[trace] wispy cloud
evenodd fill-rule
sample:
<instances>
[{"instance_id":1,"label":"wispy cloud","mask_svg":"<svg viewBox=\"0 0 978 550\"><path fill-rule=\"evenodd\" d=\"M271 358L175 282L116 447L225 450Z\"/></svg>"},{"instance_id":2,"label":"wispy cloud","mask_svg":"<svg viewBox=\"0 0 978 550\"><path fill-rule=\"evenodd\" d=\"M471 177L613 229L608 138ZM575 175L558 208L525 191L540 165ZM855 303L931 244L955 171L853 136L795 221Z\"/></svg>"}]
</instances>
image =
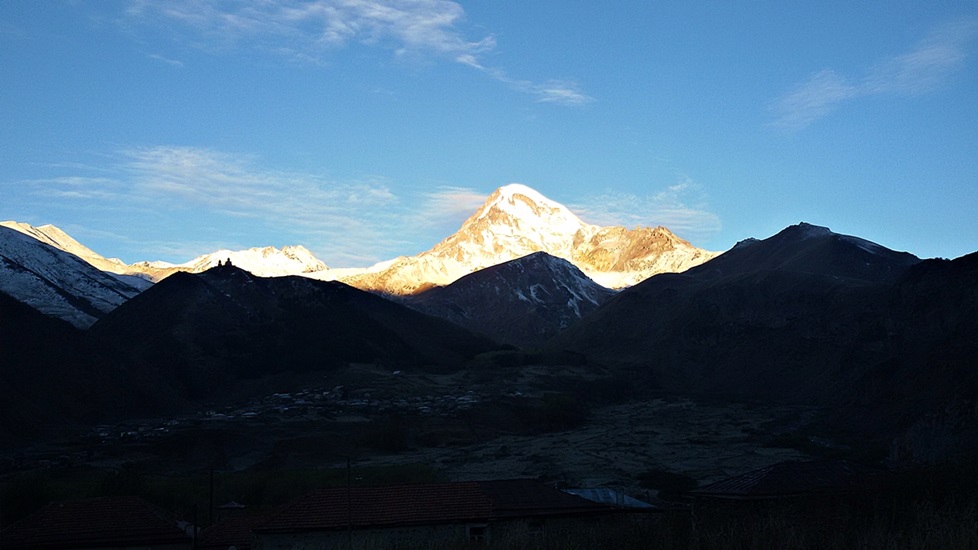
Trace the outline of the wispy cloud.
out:
<instances>
[{"instance_id":1,"label":"wispy cloud","mask_svg":"<svg viewBox=\"0 0 978 550\"><path fill-rule=\"evenodd\" d=\"M456 60L479 71L517 91L534 96L540 103L551 103L572 106L580 106L591 102L595 99L584 93L576 82L567 80L550 80L543 83L539 83L510 77L506 72L498 68L487 67L479 63L474 56L460 55Z\"/></svg>"},{"instance_id":2,"label":"wispy cloud","mask_svg":"<svg viewBox=\"0 0 978 550\"><path fill-rule=\"evenodd\" d=\"M459 224L481 207L487 198L486 194L469 188L445 186L425 194L421 211L425 220L429 223L436 224L446 222L457 223Z\"/></svg>"},{"instance_id":3,"label":"wispy cloud","mask_svg":"<svg viewBox=\"0 0 978 550\"><path fill-rule=\"evenodd\" d=\"M381 180L337 181L315 174L269 169L257 165L253 157L199 148L178 146L155 146L123 149L114 156L109 173L93 177L73 175L27 182L45 199L83 205L98 204L100 209L118 209L154 217L154 223L196 225L200 234L215 233L213 218L222 217L253 220L256 225L268 228L274 233L300 235L308 241L287 244L304 244L328 260L346 265L362 265L389 257L398 243L394 237L399 217L389 215L400 208L399 200ZM165 248L144 251L165 254L174 249L187 250L193 247L168 243ZM213 250L197 250L197 254ZM246 246L262 244L250 242Z\"/></svg>"},{"instance_id":4,"label":"wispy cloud","mask_svg":"<svg viewBox=\"0 0 978 550\"><path fill-rule=\"evenodd\" d=\"M968 49L978 36L978 19L967 19L938 27L910 51L878 62L858 78L848 78L831 69L820 70L776 100L772 107L775 117L772 126L788 132L799 131L832 112L847 101L883 95L913 96L932 92L944 86L951 75L963 67L968 56Z\"/></svg>"},{"instance_id":5,"label":"wispy cloud","mask_svg":"<svg viewBox=\"0 0 978 550\"><path fill-rule=\"evenodd\" d=\"M720 231L722 225L719 217L708 209L706 194L700 185L685 177L681 182L646 196L625 193L607 192L589 197L569 207L588 223L600 225L620 225L628 227L645 226L663 226L684 238L695 241L712 237Z\"/></svg>"},{"instance_id":6,"label":"wispy cloud","mask_svg":"<svg viewBox=\"0 0 978 550\"><path fill-rule=\"evenodd\" d=\"M41 196L55 199L62 198L93 200L115 200L119 195L120 182L110 177L102 177L80 176L76 175L25 181L19 183L35 187Z\"/></svg>"},{"instance_id":7,"label":"wispy cloud","mask_svg":"<svg viewBox=\"0 0 978 550\"><path fill-rule=\"evenodd\" d=\"M158 61L171 66L180 68L184 67L184 63L181 61L169 58L160 54L154 54L156 53L147 55L152 59Z\"/></svg>"},{"instance_id":8,"label":"wispy cloud","mask_svg":"<svg viewBox=\"0 0 978 550\"><path fill-rule=\"evenodd\" d=\"M485 67L479 60L481 55L493 49L497 43L491 34L471 41L460 29L466 13L459 3L448 0L344 0L278 1L256 0L233 2L190 0L133 0L126 11L127 21L153 25L160 17L194 32L190 42L198 47L215 50L229 50L237 48L254 48L304 63L320 64L333 52L353 44L387 49L397 57L440 57L472 67L520 92L535 96L539 102L576 106L592 101L574 82L555 80L541 82L512 78L500 69Z\"/></svg>"},{"instance_id":9,"label":"wispy cloud","mask_svg":"<svg viewBox=\"0 0 978 550\"><path fill-rule=\"evenodd\" d=\"M133 183L133 190L140 197L168 203L172 208L198 207L229 216L251 218L276 228L298 229L315 240L311 246L321 249L328 245L333 256L362 257L366 247L377 247L378 251L388 245L381 216L385 209L397 203L397 199L384 183L369 181L338 182L313 174L272 170L256 167L252 158L209 150L185 147L153 147L126 150L123 168Z\"/></svg>"},{"instance_id":10,"label":"wispy cloud","mask_svg":"<svg viewBox=\"0 0 978 550\"><path fill-rule=\"evenodd\" d=\"M477 41L467 41L455 26L464 18L464 10L459 4L446 0L417 0L386 2L377 0L249 1L227 2L188 0L157 2L153 0L134 0L127 10L128 17L145 21L149 18L162 17L191 29L208 41L211 46L232 47L247 45L285 55L294 54L305 60L318 58L333 50L344 47L353 42L386 47L401 55L416 53L438 53L450 56L477 53L495 45L491 36Z\"/></svg>"}]
</instances>

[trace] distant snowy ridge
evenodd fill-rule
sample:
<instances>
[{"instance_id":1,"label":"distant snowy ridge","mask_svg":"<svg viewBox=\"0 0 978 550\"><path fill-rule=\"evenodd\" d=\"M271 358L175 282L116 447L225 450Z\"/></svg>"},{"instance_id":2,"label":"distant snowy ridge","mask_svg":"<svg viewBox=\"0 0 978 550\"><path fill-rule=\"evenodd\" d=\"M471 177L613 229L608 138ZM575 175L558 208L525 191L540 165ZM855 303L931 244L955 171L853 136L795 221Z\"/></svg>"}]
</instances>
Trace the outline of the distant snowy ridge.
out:
<instances>
[{"instance_id":1,"label":"distant snowy ridge","mask_svg":"<svg viewBox=\"0 0 978 550\"><path fill-rule=\"evenodd\" d=\"M195 273L201 272L216 266L221 262L230 261L233 265L248 271L257 276L268 277L295 275L307 275L313 273L328 271L328 267L307 249L300 245L291 245L277 249L271 246L237 251L221 250L200 256L188 262L173 267L178 268L183 268Z\"/></svg>"},{"instance_id":2,"label":"distant snowy ridge","mask_svg":"<svg viewBox=\"0 0 978 550\"><path fill-rule=\"evenodd\" d=\"M229 261L234 265L261 277L273 277L295 275L309 275L328 272L329 268L302 245L286 245L280 249L270 246L234 251L223 249L199 256L187 262L176 264L158 261L133 263L125 267L128 272L138 272L154 281L158 281L176 272L200 273L218 265ZM336 277L323 276L318 278L329 280Z\"/></svg>"},{"instance_id":3,"label":"distant snowy ridge","mask_svg":"<svg viewBox=\"0 0 978 550\"><path fill-rule=\"evenodd\" d=\"M123 274L127 268L126 264L117 258L107 259L83 245L59 228L53 225L44 225L37 227L24 223L12 221L3 221L0 225L16 230L41 242L77 256L100 270L114 273Z\"/></svg>"},{"instance_id":4,"label":"distant snowy ridge","mask_svg":"<svg viewBox=\"0 0 978 550\"><path fill-rule=\"evenodd\" d=\"M128 265L116 258L107 259L78 242L56 226L46 225L35 227L25 223L6 221L0 224L32 237L41 242L77 256L98 269L119 275L136 276L155 282L178 271L201 272L228 260L234 264L258 276L278 276L308 274L328 270L327 266L303 246L284 246L280 250L270 246L237 251L221 250L200 256L182 264L175 264L158 261L143 261Z\"/></svg>"}]
</instances>

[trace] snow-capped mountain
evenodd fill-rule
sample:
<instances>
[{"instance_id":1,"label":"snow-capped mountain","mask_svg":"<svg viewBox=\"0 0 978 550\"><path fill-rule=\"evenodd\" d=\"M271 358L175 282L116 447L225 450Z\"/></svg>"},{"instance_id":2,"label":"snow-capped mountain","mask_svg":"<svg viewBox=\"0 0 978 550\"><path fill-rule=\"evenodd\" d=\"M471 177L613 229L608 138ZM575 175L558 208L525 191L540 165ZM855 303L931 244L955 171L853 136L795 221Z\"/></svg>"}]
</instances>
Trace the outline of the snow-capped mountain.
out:
<instances>
[{"instance_id":1,"label":"snow-capped mountain","mask_svg":"<svg viewBox=\"0 0 978 550\"><path fill-rule=\"evenodd\" d=\"M50 224L37 227L24 223L13 221L3 221L0 225L16 230L37 240L69 253L74 254L100 270L115 273L122 273L126 266L122 261L116 258L108 259L102 256L83 245L59 228Z\"/></svg>"},{"instance_id":2,"label":"snow-capped mountain","mask_svg":"<svg viewBox=\"0 0 978 550\"><path fill-rule=\"evenodd\" d=\"M523 347L536 347L608 300L615 292L594 282L570 262L543 252L537 252L527 256L489 267L463 277L445 287L437 287L402 299L410 307L446 319L473 331L483 333L503 342Z\"/></svg>"},{"instance_id":3,"label":"snow-capped mountain","mask_svg":"<svg viewBox=\"0 0 978 550\"><path fill-rule=\"evenodd\" d=\"M682 271L705 262L718 254L696 248L663 227L627 229L619 226L607 227L586 224L564 206L523 185L510 183L492 193L482 207L453 234L428 251L412 257L401 257L364 268L330 269L303 246L266 247L235 251L221 250L200 256L182 264L148 261L126 264L117 258L107 259L84 246L56 227L49 225L37 227L15 222L3 222L6 226L79 257L98 269L111 273L142 289L148 286L146 282L129 280L133 275L154 283L177 272L199 273L227 261L258 276L300 275L326 281L338 280L358 288L393 295L409 295L431 287L447 285L470 273L537 252L544 252L571 262L592 280L607 288L621 288L633 285L655 274Z\"/></svg>"},{"instance_id":4,"label":"snow-capped mountain","mask_svg":"<svg viewBox=\"0 0 978 550\"><path fill-rule=\"evenodd\" d=\"M135 287L140 290L147 288L158 279L147 272L127 265L118 258L106 258L80 243L58 227L49 224L36 227L28 224L14 221L3 221L0 225L17 231L58 249L78 257L99 270L114 274L125 283Z\"/></svg>"},{"instance_id":5,"label":"snow-capped mountain","mask_svg":"<svg viewBox=\"0 0 978 550\"><path fill-rule=\"evenodd\" d=\"M0 290L43 313L64 319L80 328L88 327L103 315L139 293L139 289L114 276L99 270L80 257L57 248L5 223L0 229ZM75 240L69 241L61 240L67 247Z\"/></svg>"},{"instance_id":6,"label":"snow-capped mountain","mask_svg":"<svg viewBox=\"0 0 978 550\"><path fill-rule=\"evenodd\" d=\"M663 227L627 229L623 227L602 227L585 223L564 206L523 185L511 184L496 190L476 213L463 223L460 229L430 250L413 257L401 257L370 270L341 280L359 288L401 295L411 294L432 286L448 284L470 273L539 251L570 261L597 283L609 288L620 288L632 285L658 273L682 271L713 258L717 253L702 250L679 238Z\"/></svg>"}]
</instances>

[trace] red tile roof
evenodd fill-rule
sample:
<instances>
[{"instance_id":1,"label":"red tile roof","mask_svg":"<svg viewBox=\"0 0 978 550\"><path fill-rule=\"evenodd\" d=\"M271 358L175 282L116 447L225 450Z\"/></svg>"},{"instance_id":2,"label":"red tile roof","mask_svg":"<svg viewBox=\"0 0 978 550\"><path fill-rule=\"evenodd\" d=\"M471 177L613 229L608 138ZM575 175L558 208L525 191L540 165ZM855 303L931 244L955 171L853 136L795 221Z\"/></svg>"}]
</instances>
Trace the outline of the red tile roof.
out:
<instances>
[{"instance_id":1,"label":"red tile roof","mask_svg":"<svg viewBox=\"0 0 978 550\"><path fill-rule=\"evenodd\" d=\"M99 547L121 547L135 545L162 544L186 544L189 549L192 542L191 535L179 528L177 518L136 497L104 497L50 503L39 511L4 530L0 535L0 548L7 550L19 548L45 549L52 548L65 549Z\"/></svg>"},{"instance_id":2,"label":"red tile roof","mask_svg":"<svg viewBox=\"0 0 978 550\"><path fill-rule=\"evenodd\" d=\"M347 488L341 487L321 489L300 498L276 512L265 522L255 528L255 532L282 532L331 530L460 523L488 522L499 518L610 512L613 508L570 495L531 480L513 480L486 482L454 482L450 483Z\"/></svg>"}]
</instances>

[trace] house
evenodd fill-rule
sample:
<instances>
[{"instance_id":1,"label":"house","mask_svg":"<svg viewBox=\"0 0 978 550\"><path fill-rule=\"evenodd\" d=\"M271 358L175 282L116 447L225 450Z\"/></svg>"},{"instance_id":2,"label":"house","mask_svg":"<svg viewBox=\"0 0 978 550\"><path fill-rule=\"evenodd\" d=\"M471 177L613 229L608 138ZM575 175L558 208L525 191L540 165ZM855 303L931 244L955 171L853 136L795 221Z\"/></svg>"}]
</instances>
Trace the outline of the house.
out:
<instances>
[{"instance_id":1,"label":"house","mask_svg":"<svg viewBox=\"0 0 978 550\"><path fill-rule=\"evenodd\" d=\"M435 546L494 540L511 540L515 537L540 537L551 531L564 531L613 517L619 510L613 506L589 501L532 480L504 480L500 481L465 482L367 487L337 487L318 490L288 504L253 529L253 548L263 550L293 548L364 547L419 543Z\"/></svg>"},{"instance_id":2,"label":"house","mask_svg":"<svg viewBox=\"0 0 978 550\"><path fill-rule=\"evenodd\" d=\"M52 502L37 512L0 532L0 548L5 550L24 549L40 550L45 549L59 549L69 550L123 548L127 550L190 550L193 546L193 526L137 497L102 497L97 498Z\"/></svg>"},{"instance_id":3,"label":"house","mask_svg":"<svg viewBox=\"0 0 978 550\"><path fill-rule=\"evenodd\" d=\"M723 480L689 491L688 495L698 500L726 500L753 501L843 494L866 488L880 475L879 470L843 460L831 460L827 461L789 461L776 464Z\"/></svg>"}]
</instances>

